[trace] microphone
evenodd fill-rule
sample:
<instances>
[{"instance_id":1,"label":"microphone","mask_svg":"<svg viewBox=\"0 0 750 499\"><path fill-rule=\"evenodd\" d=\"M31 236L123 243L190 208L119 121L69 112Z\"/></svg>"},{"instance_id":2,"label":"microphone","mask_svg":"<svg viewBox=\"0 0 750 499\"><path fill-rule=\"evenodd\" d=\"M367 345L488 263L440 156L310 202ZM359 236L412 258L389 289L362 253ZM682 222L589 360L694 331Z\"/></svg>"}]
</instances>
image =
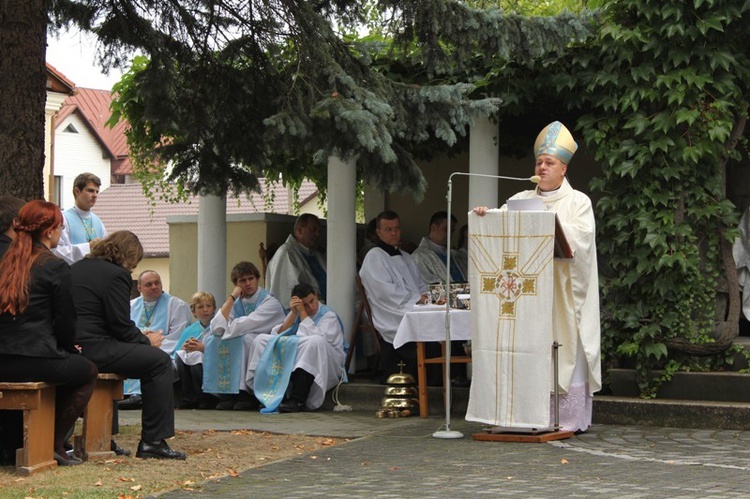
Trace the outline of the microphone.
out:
<instances>
[{"instance_id":1,"label":"microphone","mask_svg":"<svg viewBox=\"0 0 750 499\"><path fill-rule=\"evenodd\" d=\"M530 177L514 177L494 175L476 173L462 172L453 172L449 177L449 181L450 183L453 176L475 176L488 178L509 180L524 181L529 181L533 183L537 184L541 181L541 177L537 175L534 175Z\"/></svg>"}]
</instances>

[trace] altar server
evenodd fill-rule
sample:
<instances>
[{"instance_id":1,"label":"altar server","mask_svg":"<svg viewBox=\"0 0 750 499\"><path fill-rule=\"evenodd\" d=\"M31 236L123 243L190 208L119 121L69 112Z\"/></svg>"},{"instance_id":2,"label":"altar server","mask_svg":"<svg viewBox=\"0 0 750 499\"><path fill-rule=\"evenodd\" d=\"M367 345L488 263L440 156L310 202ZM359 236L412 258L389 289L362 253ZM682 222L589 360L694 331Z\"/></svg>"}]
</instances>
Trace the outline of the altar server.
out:
<instances>
[{"instance_id":1,"label":"altar server","mask_svg":"<svg viewBox=\"0 0 750 499\"><path fill-rule=\"evenodd\" d=\"M256 337L249 350L248 368L245 380L249 391L254 391L256 397L265 407L264 412L295 412L318 409L324 402L326 392L337 384L344 373L344 345L343 326L338 315L320 302L317 294L311 285L302 282L293 288L289 306L290 311L283 323L274 327L270 334L261 334Z\"/></svg>"},{"instance_id":2,"label":"altar server","mask_svg":"<svg viewBox=\"0 0 750 499\"><path fill-rule=\"evenodd\" d=\"M77 176L74 181L73 193L75 202L74 206L64 211L65 223L65 228L62 233L59 246L52 251L71 265L91 252L91 246L107 236L107 230L99 217L91 211L97 200L101 183L99 177L91 173L82 173Z\"/></svg>"},{"instance_id":3,"label":"altar server","mask_svg":"<svg viewBox=\"0 0 750 499\"><path fill-rule=\"evenodd\" d=\"M231 272L231 278L234 288L211 322L211 335L205 342L204 357L203 392L223 396L216 408L222 410L230 409L245 410L257 408L257 404L244 388L244 377L247 370L247 358L249 347L257 335L270 332L273 327L283 322L285 318L284 309L277 299L273 297L269 291L259 287L260 272L252 262L243 261L235 265Z\"/></svg>"}]
</instances>

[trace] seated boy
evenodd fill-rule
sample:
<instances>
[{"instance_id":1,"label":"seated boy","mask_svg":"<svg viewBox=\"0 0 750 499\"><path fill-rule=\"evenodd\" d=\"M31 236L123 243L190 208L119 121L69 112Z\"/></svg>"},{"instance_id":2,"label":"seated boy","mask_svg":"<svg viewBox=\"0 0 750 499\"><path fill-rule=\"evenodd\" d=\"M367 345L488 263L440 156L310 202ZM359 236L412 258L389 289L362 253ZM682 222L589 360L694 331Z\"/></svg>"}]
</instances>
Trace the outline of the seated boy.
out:
<instances>
[{"instance_id":1,"label":"seated boy","mask_svg":"<svg viewBox=\"0 0 750 499\"><path fill-rule=\"evenodd\" d=\"M182 392L182 399L178 406L179 409L214 409L218 401L217 397L210 394L204 394L202 390L203 374L204 343L211 334L210 322L216 312L216 303L213 295L205 292L196 292L190 300L190 309L197 321L183 331L175 348L174 359L181 382Z\"/></svg>"}]
</instances>

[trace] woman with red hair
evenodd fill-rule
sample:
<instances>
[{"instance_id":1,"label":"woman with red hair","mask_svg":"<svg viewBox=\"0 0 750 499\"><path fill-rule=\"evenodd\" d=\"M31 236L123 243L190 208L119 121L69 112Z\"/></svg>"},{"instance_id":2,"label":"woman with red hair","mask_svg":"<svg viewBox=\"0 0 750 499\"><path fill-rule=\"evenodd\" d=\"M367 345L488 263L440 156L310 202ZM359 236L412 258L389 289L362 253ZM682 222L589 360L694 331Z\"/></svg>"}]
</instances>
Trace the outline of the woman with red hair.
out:
<instances>
[{"instance_id":1,"label":"woman with red hair","mask_svg":"<svg viewBox=\"0 0 750 499\"><path fill-rule=\"evenodd\" d=\"M0 262L0 378L7 382L43 381L57 383L55 412L54 457L58 464L65 466L81 464L79 459L67 455L64 445L65 438L90 399L98 373L95 365L79 353L75 345L76 317L71 291L72 285L70 267L49 250L57 245L63 228L63 215L54 203L36 200L27 203L20 209L14 229L17 236Z\"/></svg>"}]
</instances>

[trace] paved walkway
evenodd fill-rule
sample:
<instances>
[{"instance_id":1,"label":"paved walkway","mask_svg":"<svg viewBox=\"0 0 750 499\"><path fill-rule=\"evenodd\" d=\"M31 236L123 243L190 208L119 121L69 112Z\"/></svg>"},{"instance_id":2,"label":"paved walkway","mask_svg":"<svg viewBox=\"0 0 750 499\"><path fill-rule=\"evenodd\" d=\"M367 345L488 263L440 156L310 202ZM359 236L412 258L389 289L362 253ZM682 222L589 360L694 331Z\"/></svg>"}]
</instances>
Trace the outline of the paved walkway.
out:
<instances>
[{"instance_id":1,"label":"paved walkway","mask_svg":"<svg viewBox=\"0 0 750 499\"><path fill-rule=\"evenodd\" d=\"M696 430L598 425L586 433L567 440L540 444L473 441L470 434L482 431L482 425L453 418L450 429L463 431L465 438L453 440L436 439L431 434L442 427L443 418L419 418L377 419L372 412L322 412L278 415L225 411L176 411L177 427L184 430L220 429L225 430L241 428L282 433L293 433L353 438L350 442L317 452L245 471L237 478L227 478L206 484L199 492L175 491L162 495L169 498L204 497L278 497L295 498L320 497L515 497L532 498L565 497L671 498L750 497L750 432L722 430ZM121 424L139 422L140 411L120 411Z\"/></svg>"}]
</instances>

